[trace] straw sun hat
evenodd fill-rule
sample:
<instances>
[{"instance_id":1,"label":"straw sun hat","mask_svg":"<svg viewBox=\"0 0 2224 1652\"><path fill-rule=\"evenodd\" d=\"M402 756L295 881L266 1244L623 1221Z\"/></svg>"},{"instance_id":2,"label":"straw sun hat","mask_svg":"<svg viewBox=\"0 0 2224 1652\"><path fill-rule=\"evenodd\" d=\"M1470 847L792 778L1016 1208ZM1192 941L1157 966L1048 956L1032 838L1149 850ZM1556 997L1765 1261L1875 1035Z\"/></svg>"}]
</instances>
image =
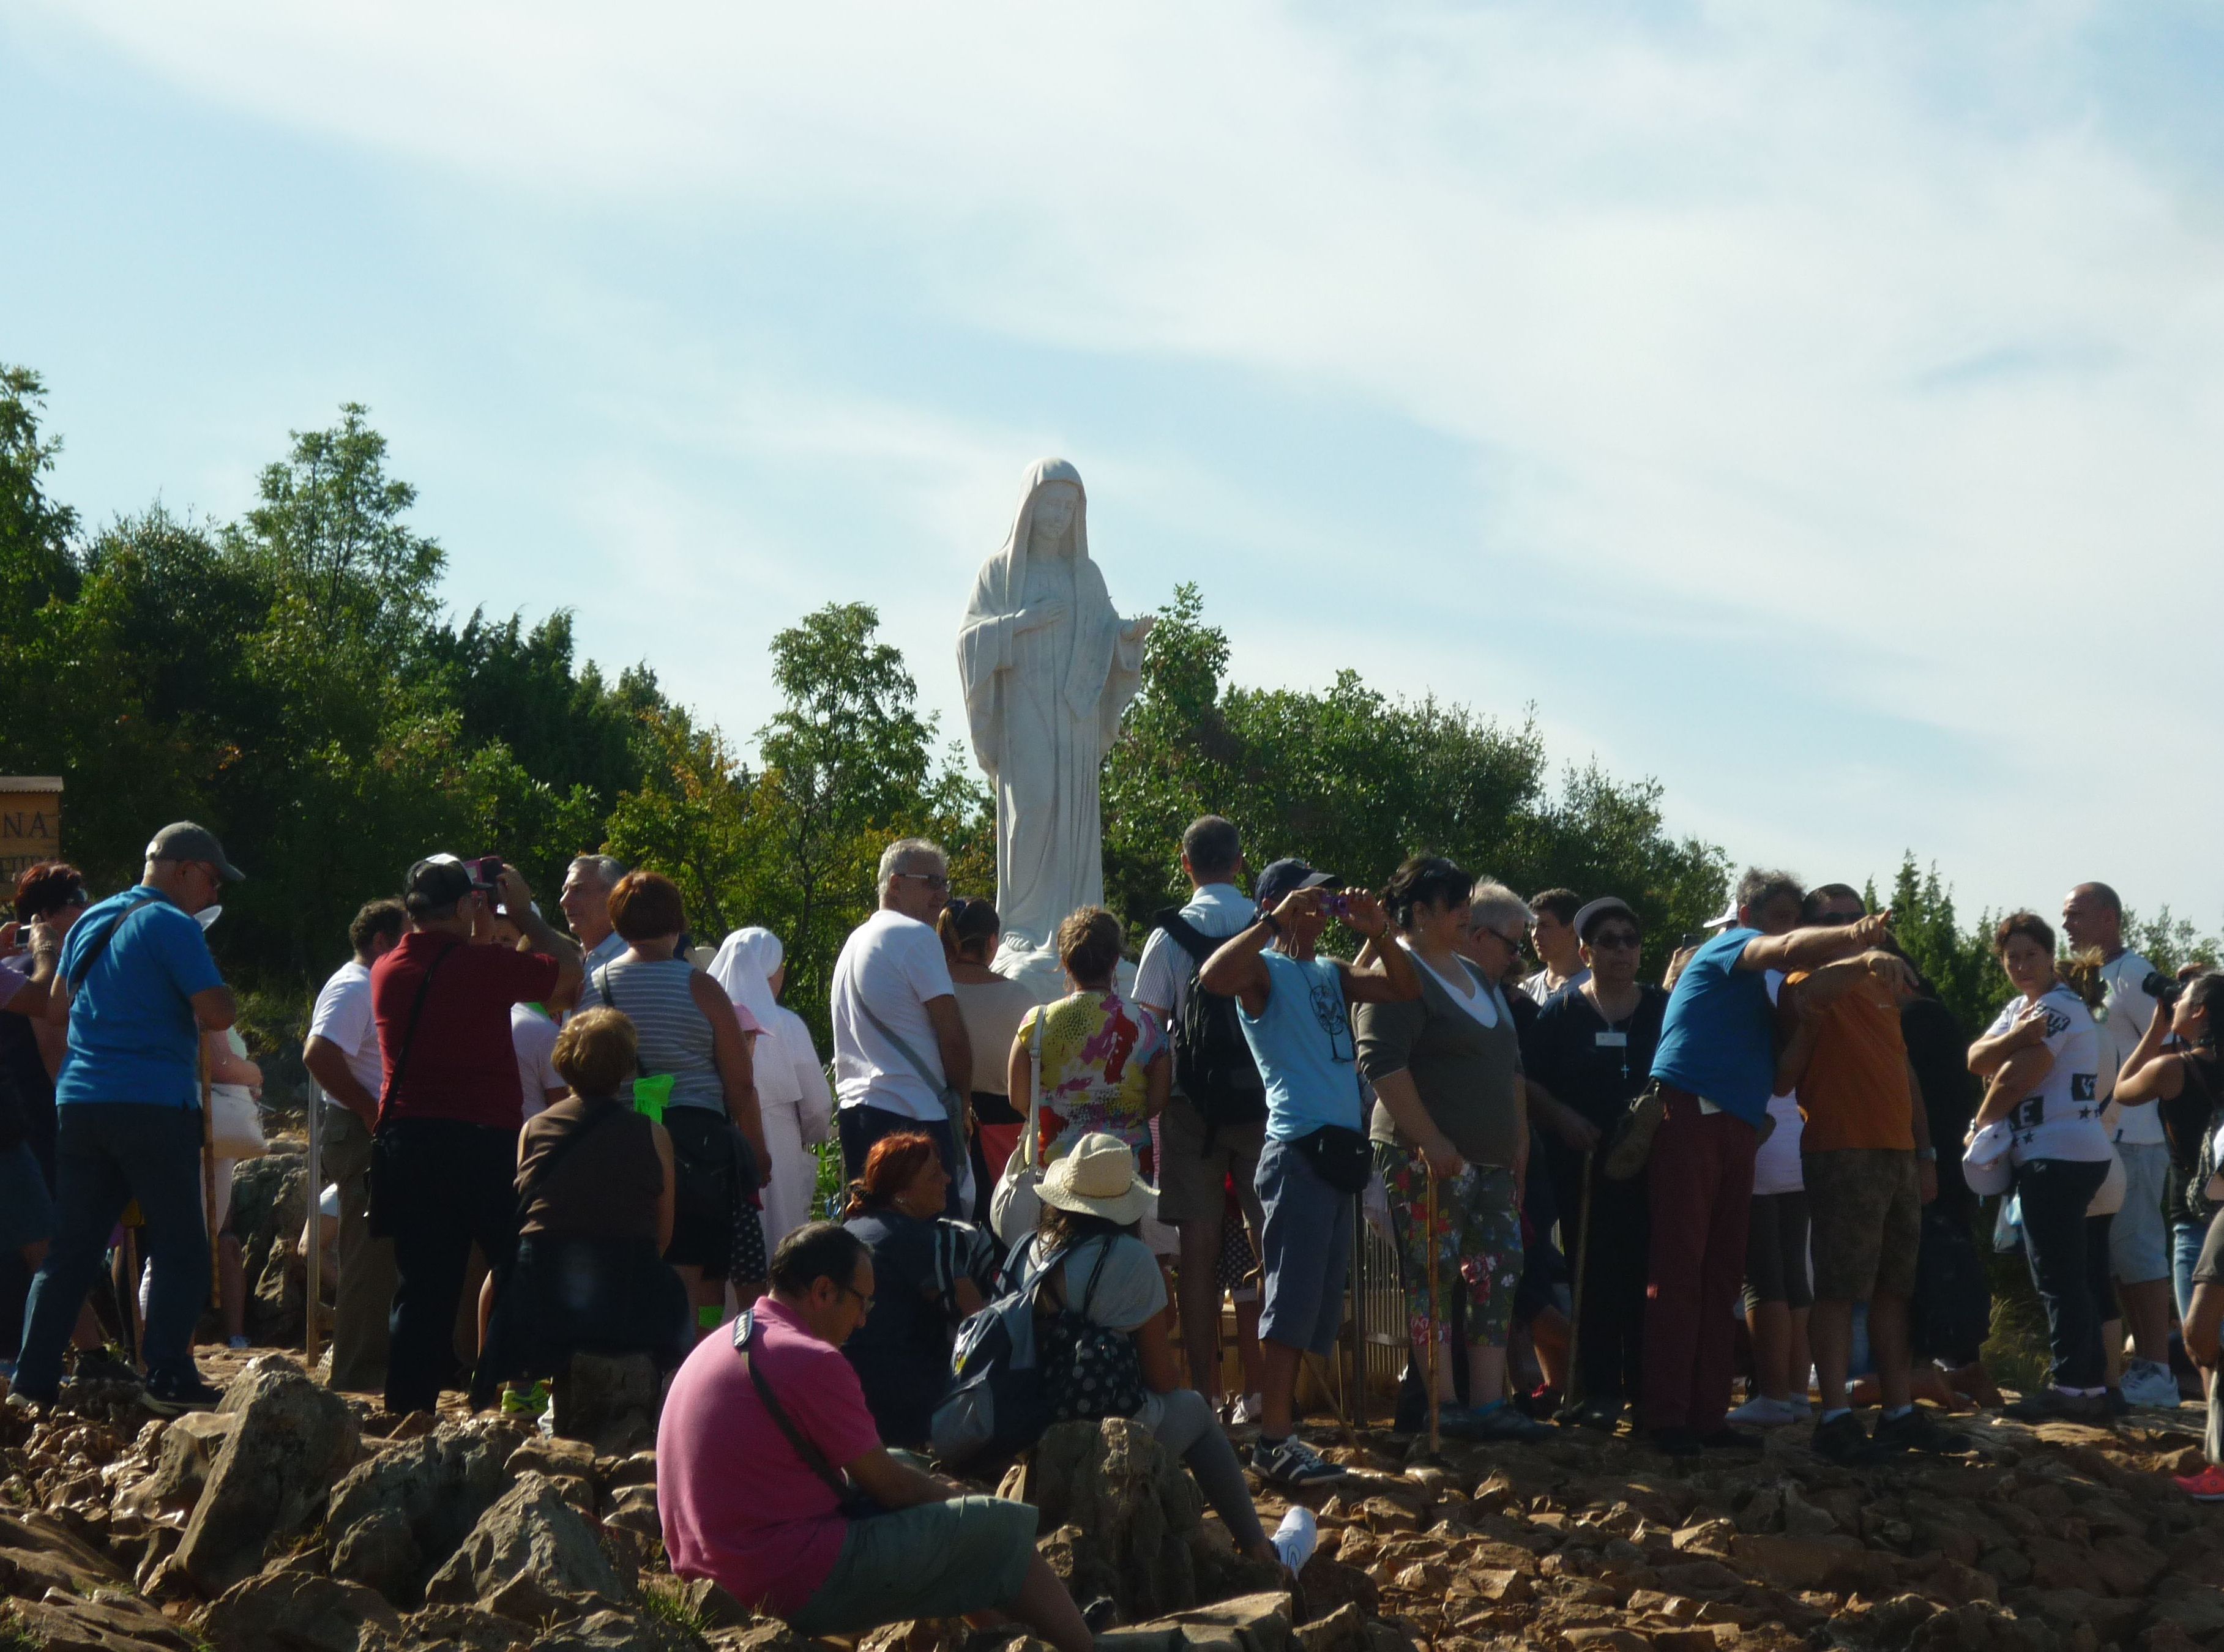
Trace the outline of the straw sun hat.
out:
<instances>
[{"instance_id":1,"label":"straw sun hat","mask_svg":"<svg viewBox=\"0 0 2224 1652\"><path fill-rule=\"evenodd\" d=\"M1041 1202L1065 1211L1100 1217L1121 1226L1130 1225L1153 1213L1158 1195L1139 1176L1133 1151L1117 1138L1099 1132L1084 1135L1068 1155L1049 1166L1038 1187Z\"/></svg>"}]
</instances>

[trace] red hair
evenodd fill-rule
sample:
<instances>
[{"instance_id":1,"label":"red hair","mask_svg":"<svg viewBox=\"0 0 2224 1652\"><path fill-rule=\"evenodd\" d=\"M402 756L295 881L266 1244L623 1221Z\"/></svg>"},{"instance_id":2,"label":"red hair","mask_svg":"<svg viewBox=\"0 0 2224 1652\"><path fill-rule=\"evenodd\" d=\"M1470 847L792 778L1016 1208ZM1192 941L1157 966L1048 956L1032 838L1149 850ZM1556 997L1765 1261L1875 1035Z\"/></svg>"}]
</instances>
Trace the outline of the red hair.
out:
<instances>
[{"instance_id":1,"label":"red hair","mask_svg":"<svg viewBox=\"0 0 2224 1652\"><path fill-rule=\"evenodd\" d=\"M939 1157L932 1138L921 1132L900 1132L886 1136L875 1142L867 1156L862 1177L850 1183L844 1219L891 1205L897 1195L916 1177L926 1163Z\"/></svg>"}]
</instances>

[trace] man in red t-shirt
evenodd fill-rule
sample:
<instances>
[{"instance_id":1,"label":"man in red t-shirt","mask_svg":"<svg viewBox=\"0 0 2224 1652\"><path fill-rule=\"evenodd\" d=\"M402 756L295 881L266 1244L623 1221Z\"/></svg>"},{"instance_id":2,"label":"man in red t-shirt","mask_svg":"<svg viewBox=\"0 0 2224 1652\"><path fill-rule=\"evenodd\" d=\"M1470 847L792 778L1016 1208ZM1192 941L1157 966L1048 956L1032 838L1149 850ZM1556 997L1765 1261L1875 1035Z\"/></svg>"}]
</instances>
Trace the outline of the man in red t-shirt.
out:
<instances>
[{"instance_id":1,"label":"man in red t-shirt","mask_svg":"<svg viewBox=\"0 0 2224 1652\"><path fill-rule=\"evenodd\" d=\"M404 888L409 932L371 968L371 989L383 1072L370 1180L373 1232L394 1240L395 1284L384 1403L391 1412L435 1409L441 1388L454 1385L453 1327L472 1243L477 1242L500 1287L514 1258L518 1228L514 1182L523 1101L511 1037L511 1006L576 993L581 977L578 949L538 917L524 880L513 867L463 861L441 854L414 865ZM515 950L494 943L495 897L522 936ZM472 1383L474 1403L491 1397L491 1385Z\"/></svg>"},{"instance_id":2,"label":"man in red t-shirt","mask_svg":"<svg viewBox=\"0 0 2224 1652\"><path fill-rule=\"evenodd\" d=\"M1038 1512L1025 1503L965 1494L883 1447L855 1370L839 1350L872 1307L875 1276L867 1245L843 1226L818 1221L787 1234L770 1259L771 1291L726 1334L702 1340L676 1375L661 1413L657 1445L657 1481L664 1541L675 1574L714 1579L749 1606L780 1615L805 1636L853 1635L889 1622L1006 1612L1063 1652L1090 1652L1093 1637L1068 1592L1034 1548ZM884 1512L854 1519L841 1506L850 1493L863 1493Z\"/></svg>"}]
</instances>

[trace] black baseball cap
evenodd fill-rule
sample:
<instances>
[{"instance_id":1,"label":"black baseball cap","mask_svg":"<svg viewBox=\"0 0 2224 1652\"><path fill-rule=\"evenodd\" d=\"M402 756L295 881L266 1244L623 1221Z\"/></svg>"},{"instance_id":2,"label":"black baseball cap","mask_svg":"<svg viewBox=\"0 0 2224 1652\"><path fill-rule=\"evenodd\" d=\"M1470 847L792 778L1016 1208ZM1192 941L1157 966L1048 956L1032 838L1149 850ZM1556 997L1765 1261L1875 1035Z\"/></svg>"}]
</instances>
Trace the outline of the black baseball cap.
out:
<instances>
[{"instance_id":1,"label":"black baseball cap","mask_svg":"<svg viewBox=\"0 0 2224 1652\"><path fill-rule=\"evenodd\" d=\"M245 875L228 861L215 834L190 820L171 823L160 830L147 846L144 858L148 861L175 861L212 864L224 881L243 881Z\"/></svg>"},{"instance_id":2,"label":"black baseball cap","mask_svg":"<svg viewBox=\"0 0 2224 1652\"><path fill-rule=\"evenodd\" d=\"M1341 886L1342 880L1331 873L1317 871L1303 860L1287 856L1269 864L1259 876L1254 886L1254 895L1260 907L1271 911L1290 892L1301 889Z\"/></svg>"},{"instance_id":3,"label":"black baseball cap","mask_svg":"<svg viewBox=\"0 0 2224 1652\"><path fill-rule=\"evenodd\" d=\"M452 854L442 853L420 860L411 867L405 880L404 900L413 912L436 911L453 906L479 887L468 865Z\"/></svg>"}]
</instances>

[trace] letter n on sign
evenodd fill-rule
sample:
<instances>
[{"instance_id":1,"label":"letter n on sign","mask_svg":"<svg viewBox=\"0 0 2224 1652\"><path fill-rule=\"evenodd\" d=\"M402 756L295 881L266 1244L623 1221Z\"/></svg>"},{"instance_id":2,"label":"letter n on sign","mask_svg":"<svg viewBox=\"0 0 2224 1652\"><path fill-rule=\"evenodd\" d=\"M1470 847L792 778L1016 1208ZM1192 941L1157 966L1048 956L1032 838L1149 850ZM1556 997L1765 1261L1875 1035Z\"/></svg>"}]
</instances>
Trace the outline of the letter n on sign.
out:
<instances>
[{"instance_id":1,"label":"letter n on sign","mask_svg":"<svg viewBox=\"0 0 2224 1652\"><path fill-rule=\"evenodd\" d=\"M65 783L60 776L0 776L0 873L9 888L24 870L37 862L61 856L61 798Z\"/></svg>"}]
</instances>

